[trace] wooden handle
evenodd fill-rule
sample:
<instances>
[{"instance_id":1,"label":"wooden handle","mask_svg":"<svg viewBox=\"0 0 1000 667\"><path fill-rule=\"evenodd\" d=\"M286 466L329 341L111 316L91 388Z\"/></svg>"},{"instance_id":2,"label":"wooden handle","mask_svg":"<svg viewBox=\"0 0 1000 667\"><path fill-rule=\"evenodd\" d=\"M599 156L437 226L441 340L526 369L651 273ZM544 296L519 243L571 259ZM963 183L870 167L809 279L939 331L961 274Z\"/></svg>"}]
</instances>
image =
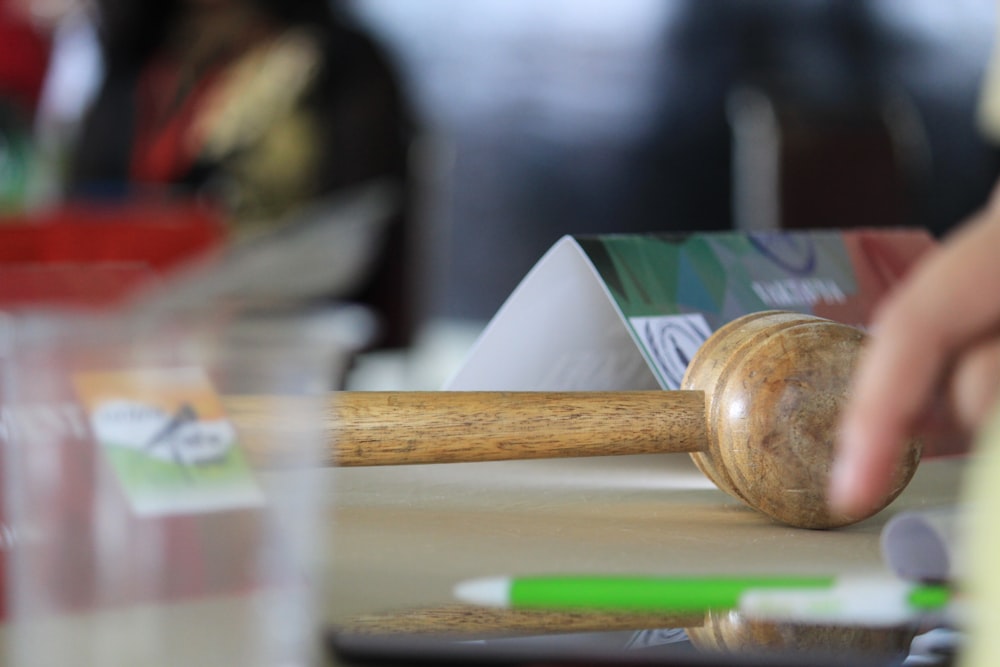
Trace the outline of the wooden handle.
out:
<instances>
[{"instance_id":1,"label":"wooden handle","mask_svg":"<svg viewBox=\"0 0 1000 667\"><path fill-rule=\"evenodd\" d=\"M703 451L707 442L704 392L692 391L565 392L340 392L329 395L324 415L309 409L307 399L272 397L234 396L225 398L226 408L240 432L242 442L256 462L274 466L295 458L294 434L302 432L303 424L323 423L329 455L324 464L342 466L364 466L677 452Z\"/></svg>"},{"instance_id":2,"label":"wooden handle","mask_svg":"<svg viewBox=\"0 0 1000 667\"><path fill-rule=\"evenodd\" d=\"M334 464L344 466L384 465L650 453L700 451L706 442L703 392L635 392L344 392L335 397L336 428Z\"/></svg>"},{"instance_id":3,"label":"wooden handle","mask_svg":"<svg viewBox=\"0 0 1000 667\"><path fill-rule=\"evenodd\" d=\"M701 626L705 621L705 613L661 613L578 611L557 611L537 609L500 609L458 604L446 604L434 607L404 608L359 615L336 624L335 629L344 634L357 635L433 635L449 637L507 637L519 635L560 634L576 632L606 632L618 630L640 630L652 628L684 628Z\"/></svg>"}]
</instances>

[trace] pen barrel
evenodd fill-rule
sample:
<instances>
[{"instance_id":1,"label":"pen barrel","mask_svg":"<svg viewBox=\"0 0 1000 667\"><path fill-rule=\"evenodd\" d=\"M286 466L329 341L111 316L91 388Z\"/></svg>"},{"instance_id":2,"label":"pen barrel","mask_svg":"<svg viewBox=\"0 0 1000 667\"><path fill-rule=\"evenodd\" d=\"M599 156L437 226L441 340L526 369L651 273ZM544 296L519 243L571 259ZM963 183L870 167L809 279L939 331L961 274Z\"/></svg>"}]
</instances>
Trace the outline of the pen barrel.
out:
<instances>
[{"instance_id":1,"label":"pen barrel","mask_svg":"<svg viewBox=\"0 0 1000 667\"><path fill-rule=\"evenodd\" d=\"M702 391L554 392L341 392L332 399L331 464L342 466L363 466L547 458L700 451L706 446L705 399Z\"/></svg>"}]
</instances>

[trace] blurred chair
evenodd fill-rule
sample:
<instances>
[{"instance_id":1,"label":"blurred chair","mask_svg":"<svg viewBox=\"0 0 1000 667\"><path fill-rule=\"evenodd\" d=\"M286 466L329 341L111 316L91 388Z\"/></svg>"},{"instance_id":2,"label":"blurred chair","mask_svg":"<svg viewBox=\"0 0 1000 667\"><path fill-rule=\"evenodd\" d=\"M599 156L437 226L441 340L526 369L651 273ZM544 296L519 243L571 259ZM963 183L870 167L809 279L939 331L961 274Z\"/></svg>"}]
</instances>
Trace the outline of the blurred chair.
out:
<instances>
[{"instance_id":1,"label":"blurred chair","mask_svg":"<svg viewBox=\"0 0 1000 667\"><path fill-rule=\"evenodd\" d=\"M915 108L902 93L848 101L839 106L820 105L802 97L788 94L773 86L744 86L733 91L728 100L728 113L733 140L734 226L747 230L818 228L901 227L913 219L917 192L928 180L929 157L924 130Z\"/></svg>"}]
</instances>

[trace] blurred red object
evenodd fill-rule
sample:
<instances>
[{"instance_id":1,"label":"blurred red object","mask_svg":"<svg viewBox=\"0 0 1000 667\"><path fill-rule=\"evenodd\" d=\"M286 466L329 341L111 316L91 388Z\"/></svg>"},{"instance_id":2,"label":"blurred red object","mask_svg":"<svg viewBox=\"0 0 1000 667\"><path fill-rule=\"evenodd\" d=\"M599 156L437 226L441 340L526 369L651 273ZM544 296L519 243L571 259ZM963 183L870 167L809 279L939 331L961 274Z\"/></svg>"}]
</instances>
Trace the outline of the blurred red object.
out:
<instances>
[{"instance_id":1,"label":"blurred red object","mask_svg":"<svg viewBox=\"0 0 1000 667\"><path fill-rule=\"evenodd\" d=\"M182 201L159 202L153 203L74 203L32 213L0 217L0 309L27 307L109 307L117 305L171 271L220 247L226 237L225 225L219 212L201 203Z\"/></svg>"},{"instance_id":2,"label":"blurred red object","mask_svg":"<svg viewBox=\"0 0 1000 667\"><path fill-rule=\"evenodd\" d=\"M10 0L0 0L0 96L14 98L23 111L29 115L33 114L40 98L50 58L51 44L50 38L30 22L25 9L16 7Z\"/></svg>"}]
</instances>

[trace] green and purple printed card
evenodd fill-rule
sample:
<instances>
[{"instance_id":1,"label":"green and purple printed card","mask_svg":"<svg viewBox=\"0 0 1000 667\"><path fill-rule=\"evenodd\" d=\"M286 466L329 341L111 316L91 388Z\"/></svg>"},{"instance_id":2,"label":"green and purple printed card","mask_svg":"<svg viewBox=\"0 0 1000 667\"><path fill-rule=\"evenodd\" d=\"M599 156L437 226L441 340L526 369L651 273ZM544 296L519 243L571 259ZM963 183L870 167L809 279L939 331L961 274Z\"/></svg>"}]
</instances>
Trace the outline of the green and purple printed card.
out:
<instances>
[{"instance_id":1,"label":"green and purple printed card","mask_svg":"<svg viewBox=\"0 0 1000 667\"><path fill-rule=\"evenodd\" d=\"M689 359L711 332L732 319L751 312L773 309L810 313L851 324L866 326L877 302L936 241L922 230L895 229L891 230L828 230L751 233L727 232L680 235L616 235L562 238L541 258L492 319L447 388L457 390L596 390L677 389Z\"/></svg>"}]
</instances>

